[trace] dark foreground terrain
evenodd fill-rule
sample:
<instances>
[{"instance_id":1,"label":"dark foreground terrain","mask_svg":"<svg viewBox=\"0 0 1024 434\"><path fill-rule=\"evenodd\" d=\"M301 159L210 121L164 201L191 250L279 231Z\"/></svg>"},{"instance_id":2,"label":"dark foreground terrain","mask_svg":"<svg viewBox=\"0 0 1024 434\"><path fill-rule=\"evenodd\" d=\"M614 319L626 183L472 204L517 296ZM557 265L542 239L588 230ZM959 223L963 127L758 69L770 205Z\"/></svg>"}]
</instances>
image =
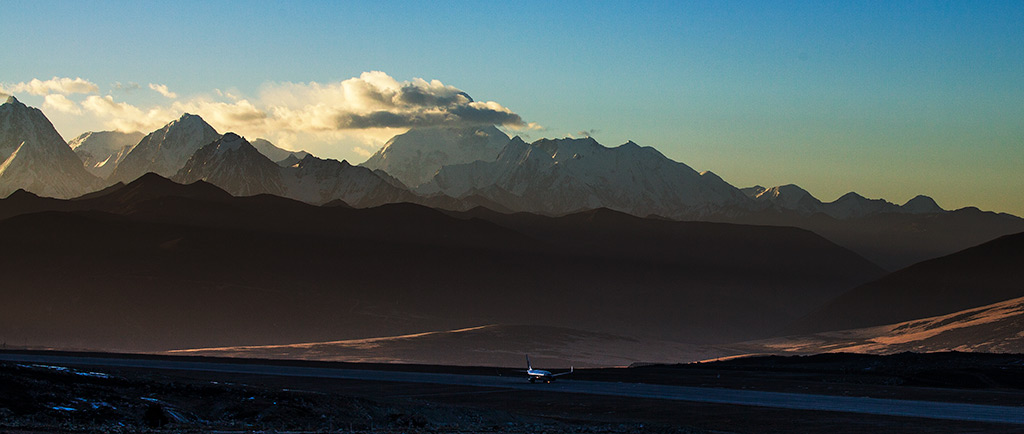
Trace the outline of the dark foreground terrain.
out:
<instances>
[{"instance_id":1,"label":"dark foreground terrain","mask_svg":"<svg viewBox=\"0 0 1024 434\"><path fill-rule=\"evenodd\" d=\"M550 384L520 389L209 372L0 362L0 433L55 432L251 432L255 431L346 432L615 432L687 433L731 432L1020 432L1022 426L887 416L577 394L553 393ZM603 381L649 383L837 395L864 396L1024 407L1024 356L947 353L930 355L905 354L893 356L829 355L805 357L762 357L698 364L577 371L566 381ZM518 374L511 369L329 363L272 362L280 365L510 376ZM271 363L236 360L232 363ZM207 362L219 360L193 358Z\"/></svg>"}]
</instances>

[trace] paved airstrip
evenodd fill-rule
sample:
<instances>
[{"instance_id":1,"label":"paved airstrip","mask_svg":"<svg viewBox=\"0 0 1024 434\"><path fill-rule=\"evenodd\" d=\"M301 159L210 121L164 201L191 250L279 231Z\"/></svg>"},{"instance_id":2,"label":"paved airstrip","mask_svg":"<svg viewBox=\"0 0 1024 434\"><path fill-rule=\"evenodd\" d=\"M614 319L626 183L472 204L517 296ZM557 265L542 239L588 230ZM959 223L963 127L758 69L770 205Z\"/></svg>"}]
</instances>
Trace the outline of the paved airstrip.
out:
<instances>
[{"instance_id":1,"label":"paved airstrip","mask_svg":"<svg viewBox=\"0 0 1024 434\"><path fill-rule=\"evenodd\" d=\"M551 384L530 384L523 378L492 376L327 368L262 364L245 364L202 362L185 360L164 360L125 358L110 358L10 353L0 353L0 361L68 366L112 367L163 370L218 372L224 373L323 378L387 382L416 383L523 390L654 399L815 411L824 411L965 421L1016 424L1024 425L1024 407L1015 407L939 402L805 394L647 384L582 381L563 379Z\"/></svg>"}]
</instances>

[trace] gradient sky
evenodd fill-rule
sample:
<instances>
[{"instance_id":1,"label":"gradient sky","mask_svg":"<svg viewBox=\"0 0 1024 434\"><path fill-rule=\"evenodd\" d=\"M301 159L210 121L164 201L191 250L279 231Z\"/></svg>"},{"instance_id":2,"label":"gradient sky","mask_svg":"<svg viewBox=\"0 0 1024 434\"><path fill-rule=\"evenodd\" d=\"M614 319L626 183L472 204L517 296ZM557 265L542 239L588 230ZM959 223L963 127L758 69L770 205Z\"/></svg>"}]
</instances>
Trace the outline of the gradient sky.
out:
<instances>
[{"instance_id":1,"label":"gradient sky","mask_svg":"<svg viewBox=\"0 0 1024 434\"><path fill-rule=\"evenodd\" d=\"M23 102L43 109L67 140L87 130L110 129L110 121L80 106L92 94L163 116L172 101L258 104L283 89L339 82L378 70L402 83L421 77L463 90L478 101L493 101L541 128L511 131L531 138L591 135L608 147L630 140L652 147L700 171L711 170L735 186L797 184L828 202L849 191L901 203L920 193L931 196L947 209L972 206L1024 216L1024 2L722 2L379 2L33 2L0 0L0 86L7 90L33 79L80 78L96 85L96 91L66 94L68 112L47 109L42 95L14 92ZM287 147L307 149L321 156L360 162L396 130L270 135ZM166 85L173 99L148 88L150 84Z\"/></svg>"}]
</instances>

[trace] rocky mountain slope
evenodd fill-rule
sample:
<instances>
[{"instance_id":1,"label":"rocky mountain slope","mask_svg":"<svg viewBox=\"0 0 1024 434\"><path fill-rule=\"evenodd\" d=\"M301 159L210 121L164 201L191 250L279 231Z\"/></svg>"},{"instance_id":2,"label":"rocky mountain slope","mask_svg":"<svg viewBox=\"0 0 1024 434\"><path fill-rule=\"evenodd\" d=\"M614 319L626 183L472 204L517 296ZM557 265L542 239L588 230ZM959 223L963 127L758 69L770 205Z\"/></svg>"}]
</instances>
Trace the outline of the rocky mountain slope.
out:
<instances>
[{"instance_id":1,"label":"rocky mountain slope","mask_svg":"<svg viewBox=\"0 0 1024 434\"><path fill-rule=\"evenodd\" d=\"M263 155L275 162L280 162L289 158L293 158L300 160L309 154L304 151L289 151L278 147L266 139L258 138L250 142L252 146L256 148Z\"/></svg>"},{"instance_id":2,"label":"rocky mountain slope","mask_svg":"<svg viewBox=\"0 0 1024 434\"><path fill-rule=\"evenodd\" d=\"M218 139L220 135L199 116L186 113L178 119L147 135L133 148L116 167L110 177L110 181L123 182L131 182L146 173L153 172L165 177L170 177L177 173L194 153L202 147Z\"/></svg>"},{"instance_id":3,"label":"rocky mountain slope","mask_svg":"<svg viewBox=\"0 0 1024 434\"><path fill-rule=\"evenodd\" d=\"M286 167L273 162L243 138L233 133L227 133L220 139L203 147L193 155L173 178L177 182L190 183L200 180L212 183L236 196L267 194L285 197L313 204L322 204L338 200L355 207L366 207L399 202L414 202L420 199L399 185L388 181L385 174L380 175L366 168L353 166L344 161L318 159L310 154Z\"/></svg>"},{"instance_id":4,"label":"rocky mountain slope","mask_svg":"<svg viewBox=\"0 0 1024 434\"><path fill-rule=\"evenodd\" d=\"M108 178L113 172L115 168L131 150L145 136L140 132L127 133L116 131L103 131L99 132L86 132L71 140L68 144L82 160L85 168L94 175L102 179Z\"/></svg>"},{"instance_id":5,"label":"rocky mountain slope","mask_svg":"<svg viewBox=\"0 0 1024 434\"><path fill-rule=\"evenodd\" d=\"M236 134L230 132L213 142L202 147L192 155L181 170L173 177L175 181L186 184L202 180L217 186L236 196L249 196L259 194L287 196L282 178L282 168L261 153L247 141Z\"/></svg>"},{"instance_id":6,"label":"rocky mountain slope","mask_svg":"<svg viewBox=\"0 0 1024 434\"><path fill-rule=\"evenodd\" d=\"M25 105L11 95L0 107L0 156L3 160L0 164L0 197L5 197L19 189L24 189L43 196L59 198L75 197L102 187L102 181L85 170L80 159L71 149L40 110Z\"/></svg>"}]
</instances>

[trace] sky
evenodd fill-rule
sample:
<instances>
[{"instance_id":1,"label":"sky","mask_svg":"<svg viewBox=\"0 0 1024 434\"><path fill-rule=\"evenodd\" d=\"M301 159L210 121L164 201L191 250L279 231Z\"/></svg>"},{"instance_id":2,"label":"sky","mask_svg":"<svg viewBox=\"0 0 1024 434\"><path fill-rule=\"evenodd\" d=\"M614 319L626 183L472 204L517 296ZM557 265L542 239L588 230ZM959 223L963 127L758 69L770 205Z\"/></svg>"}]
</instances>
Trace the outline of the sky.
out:
<instances>
[{"instance_id":1,"label":"sky","mask_svg":"<svg viewBox=\"0 0 1024 434\"><path fill-rule=\"evenodd\" d=\"M66 2L0 0L0 90L43 110L66 140L86 131L113 129L151 131L187 112L199 114L221 132L235 131L249 138L264 137L285 148L307 150L319 156L361 162L393 136L412 126L493 122L526 139L591 136L608 147L632 140L701 171L711 170L735 186L798 184L826 202L850 191L900 204L922 193L949 210L969 206L1024 216L1024 25L1024 2L873 2L825 1L549 2L228 1Z\"/></svg>"}]
</instances>

